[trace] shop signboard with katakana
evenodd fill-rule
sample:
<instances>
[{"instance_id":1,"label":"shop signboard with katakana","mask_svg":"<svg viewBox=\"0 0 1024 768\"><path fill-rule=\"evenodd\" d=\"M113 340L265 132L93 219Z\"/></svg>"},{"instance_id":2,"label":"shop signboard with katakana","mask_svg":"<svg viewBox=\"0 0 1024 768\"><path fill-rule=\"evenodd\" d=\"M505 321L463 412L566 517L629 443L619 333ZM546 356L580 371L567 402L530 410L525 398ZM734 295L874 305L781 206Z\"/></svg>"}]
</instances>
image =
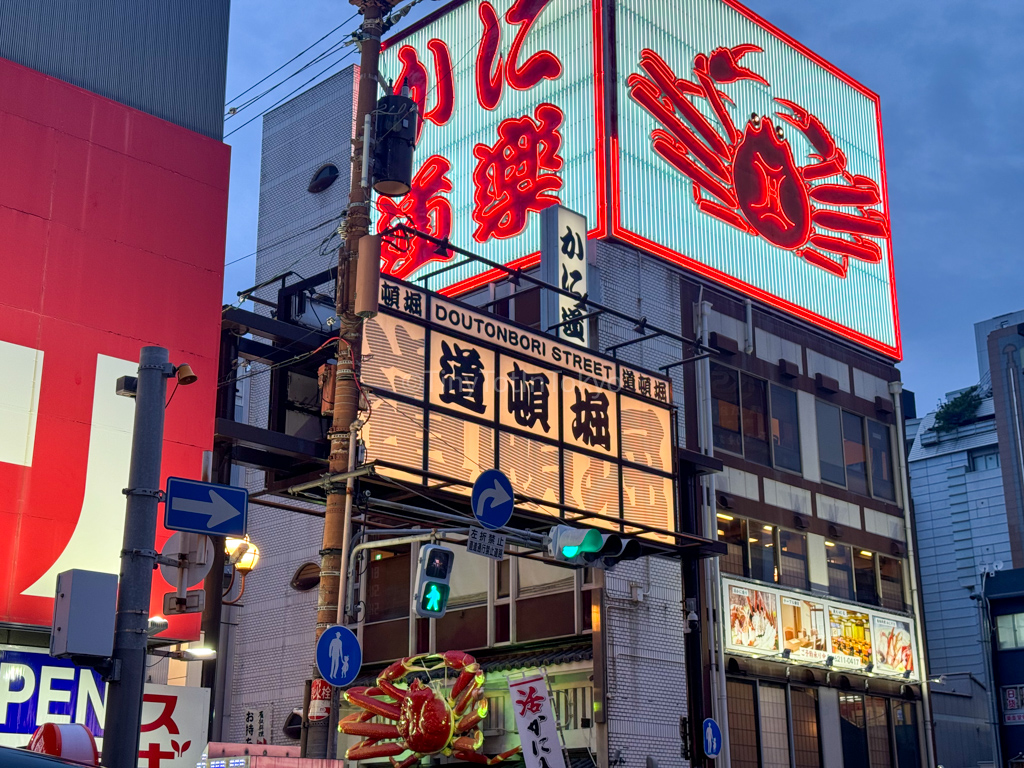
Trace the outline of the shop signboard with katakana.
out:
<instances>
[{"instance_id":1,"label":"shop signboard with katakana","mask_svg":"<svg viewBox=\"0 0 1024 768\"><path fill-rule=\"evenodd\" d=\"M500 469L511 481L520 509L576 519L592 525L669 541L676 530L675 493L673 482L672 397L670 380L517 324L397 280L381 281L380 314L365 323L361 380L374 409L363 430L368 460L377 461L379 471L403 482L443 486L446 492L468 495L475 479L487 469Z\"/></svg>"},{"instance_id":2,"label":"shop signboard with katakana","mask_svg":"<svg viewBox=\"0 0 1024 768\"><path fill-rule=\"evenodd\" d=\"M508 679L511 696L511 702L522 747L523 762L527 768L565 768L564 756L551 704L546 675L541 673L520 679Z\"/></svg>"}]
</instances>

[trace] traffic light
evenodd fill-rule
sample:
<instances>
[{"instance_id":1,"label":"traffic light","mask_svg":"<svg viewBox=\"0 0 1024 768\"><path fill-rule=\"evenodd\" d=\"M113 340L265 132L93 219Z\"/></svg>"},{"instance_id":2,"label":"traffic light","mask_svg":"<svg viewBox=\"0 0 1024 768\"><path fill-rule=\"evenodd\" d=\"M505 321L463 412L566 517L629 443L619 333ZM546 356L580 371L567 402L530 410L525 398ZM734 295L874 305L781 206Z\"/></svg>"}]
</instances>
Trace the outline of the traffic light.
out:
<instances>
[{"instance_id":1,"label":"traffic light","mask_svg":"<svg viewBox=\"0 0 1024 768\"><path fill-rule=\"evenodd\" d=\"M449 584L454 560L453 550L437 545L430 544L421 546L418 563L419 578L415 595L415 608L418 615L425 618L440 618L445 614L450 588Z\"/></svg>"},{"instance_id":2,"label":"traffic light","mask_svg":"<svg viewBox=\"0 0 1024 768\"><path fill-rule=\"evenodd\" d=\"M642 546L636 538L614 534L603 534L594 529L586 529L563 525L552 527L549 533L550 541L550 552L557 560L572 564L600 568L610 567L619 561L635 559L642 555Z\"/></svg>"}]
</instances>

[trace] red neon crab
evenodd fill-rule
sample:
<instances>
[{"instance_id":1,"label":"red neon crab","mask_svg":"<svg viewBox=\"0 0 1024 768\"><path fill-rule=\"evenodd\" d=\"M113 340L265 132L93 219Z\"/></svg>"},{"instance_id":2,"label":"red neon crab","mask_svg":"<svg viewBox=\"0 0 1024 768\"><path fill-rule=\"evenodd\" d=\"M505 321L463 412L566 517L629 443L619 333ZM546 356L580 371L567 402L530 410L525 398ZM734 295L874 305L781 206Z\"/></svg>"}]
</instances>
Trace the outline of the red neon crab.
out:
<instances>
[{"instance_id":1,"label":"red neon crab","mask_svg":"<svg viewBox=\"0 0 1024 768\"><path fill-rule=\"evenodd\" d=\"M768 87L768 80L739 64L744 55L763 50L751 43L698 54L692 63L695 82L677 77L663 59L651 49L642 50L640 66L648 75L634 74L627 79L631 97L663 125L651 132L655 152L693 181L694 200L701 211L797 255L840 277L846 276L850 256L874 264L883 259L879 243L867 238L889 238L889 225L885 214L872 208L882 201L878 185L871 178L847 172L847 159L822 121L792 101L774 98L787 112L776 112L777 117L798 129L814 147L810 165L798 166L789 143L768 116L752 115L743 130L738 129L724 103L734 103L718 86L748 79ZM695 104L698 99L708 103L722 129L718 130Z\"/></svg>"},{"instance_id":2,"label":"red neon crab","mask_svg":"<svg viewBox=\"0 0 1024 768\"><path fill-rule=\"evenodd\" d=\"M443 654L428 654L404 658L386 668L378 677L374 687L354 687L344 692L345 700L366 711L348 715L339 722L339 731L365 738L346 751L346 761L388 756L395 768L407 768L424 756L440 753L470 762L493 765L519 753L521 747L490 757L478 752L483 742L483 733L477 726L486 716L488 707L483 695L484 676L480 666L472 656L460 651L450 651ZM406 685L404 679L413 670L431 670L448 668L460 673L449 695L415 678ZM367 722L375 717L396 721L396 724ZM399 763L394 758L408 750L413 754ZM440 660L430 668L425 665Z\"/></svg>"}]
</instances>

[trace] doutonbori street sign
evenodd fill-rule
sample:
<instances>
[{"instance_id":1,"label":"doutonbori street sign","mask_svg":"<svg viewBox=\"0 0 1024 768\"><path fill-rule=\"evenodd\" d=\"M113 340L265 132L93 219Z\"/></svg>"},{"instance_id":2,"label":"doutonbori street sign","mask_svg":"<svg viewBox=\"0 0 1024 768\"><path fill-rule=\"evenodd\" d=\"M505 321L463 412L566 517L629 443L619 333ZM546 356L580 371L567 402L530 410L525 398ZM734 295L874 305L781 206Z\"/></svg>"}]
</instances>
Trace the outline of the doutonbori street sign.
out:
<instances>
[{"instance_id":1,"label":"doutonbori street sign","mask_svg":"<svg viewBox=\"0 0 1024 768\"><path fill-rule=\"evenodd\" d=\"M243 536L246 530L248 497L247 489L174 477L168 478L165 498L164 525L168 529L229 536Z\"/></svg>"},{"instance_id":2,"label":"doutonbori street sign","mask_svg":"<svg viewBox=\"0 0 1024 768\"><path fill-rule=\"evenodd\" d=\"M672 437L674 427L672 392L669 379L396 280L381 280L380 313L364 325L362 384L374 394L374 416L363 429L368 459L376 462L376 472L406 482L443 485L444 492L469 495L480 473L495 469L507 477L511 487L478 484L477 515L484 525L501 523L489 516L512 505L503 497L515 493L517 511L570 519L671 544L676 526Z\"/></svg>"}]
</instances>

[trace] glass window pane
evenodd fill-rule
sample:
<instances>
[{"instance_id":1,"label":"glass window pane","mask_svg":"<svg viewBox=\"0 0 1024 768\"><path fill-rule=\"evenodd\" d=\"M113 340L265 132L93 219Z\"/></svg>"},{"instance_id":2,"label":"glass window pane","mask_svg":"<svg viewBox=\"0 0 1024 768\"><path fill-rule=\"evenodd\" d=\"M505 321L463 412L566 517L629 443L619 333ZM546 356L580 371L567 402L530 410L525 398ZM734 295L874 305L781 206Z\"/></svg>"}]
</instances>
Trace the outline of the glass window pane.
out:
<instances>
[{"instance_id":1,"label":"glass window pane","mask_svg":"<svg viewBox=\"0 0 1024 768\"><path fill-rule=\"evenodd\" d=\"M854 599L851 551L849 547L831 542L826 542L826 555L829 578L829 594L835 597L845 599Z\"/></svg>"},{"instance_id":2,"label":"glass window pane","mask_svg":"<svg viewBox=\"0 0 1024 768\"><path fill-rule=\"evenodd\" d=\"M730 754L732 768L759 768L758 752L757 723L755 716L754 697L754 685L749 683L727 680L727 693Z\"/></svg>"},{"instance_id":3,"label":"glass window pane","mask_svg":"<svg viewBox=\"0 0 1024 768\"><path fill-rule=\"evenodd\" d=\"M858 602L874 605L879 605L879 598L876 580L874 554L866 550L858 550L854 558L854 565L856 596Z\"/></svg>"},{"instance_id":4,"label":"glass window pane","mask_svg":"<svg viewBox=\"0 0 1024 768\"><path fill-rule=\"evenodd\" d=\"M759 706L762 746L762 768L790 768L788 725L786 706L786 694L785 687L762 684L759 688Z\"/></svg>"},{"instance_id":5,"label":"glass window pane","mask_svg":"<svg viewBox=\"0 0 1024 768\"><path fill-rule=\"evenodd\" d=\"M774 465L797 472L801 471L800 443L797 398L796 392L771 384L771 422Z\"/></svg>"},{"instance_id":6,"label":"glass window pane","mask_svg":"<svg viewBox=\"0 0 1024 768\"><path fill-rule=\"evenodd\" d=\"M747 528L750 559L750 578L773 583L777 581L777 573L775 560L774 537L774 530L772 526L759 523L755 521L748 521Z\"/></svg>"},{"instance_id":7,"label":"glass window pane","mask_svg":"<svg viewBox=\"0 0 1024 768\"><path fill-rule=\"evenodd\" d=\"M820 401L816 401L816 415L820 470L822 479L840 485L846 485L841 419L839 408Z\"/></svg>"},{"instance_id":8,"label":"glass window pane","mask_svg":"<svg viewBox=\"0 0 1024 768\"><path fill-rule=\"evenodd\" d=\"M841 737L844 759L844 765L851 766L865 767L869 765L864 711L863 696L856 694L840 693Z\"/></svg>"},{"instance_id":9,"label":"glass window pane","mask_svg":"<svg viewBox=\"0 0 1024 768\"><path fill-rule=\"evenodd\" d=\"M791 705L794 741L793 748L795 768L820 768L821 763L816 698L816 692L812 689L798 688L791 688Z\"/></svg>"},{"instance_id":10,"label":"glass window pane","mask_svg":"<svg viewBox=\"0 0 1024 768\"><path fill-rule=\"evenodd\" d=\"M784 585L801 589L809 589L806 536L792 531L779 530L780 548L779 554L780 564L779 583Z\"/></svg>"},{"instance_id":11,"label":"glass window pane","mask_svg":"<svg viewBox=\"0 0 1024 768\"><path fill-rule=\"evenodd\" d=\"M713 363L710 370L711 386L713 433L714 447L738 454L742 452L738 371Z\"/></svg>"},{"instance_id":12,"label":"glass window pane","mask_svg":"<svg viewBox=\"0 0 1024 768\"><path fill-rule=\"evenodd\" d=\"M999 650L1016 648L1016 643L1012 615L1002 615L996 617L996 627L998 642Z\"/></svg>"},{"instance_id":13,"label":"glass window pane","mask_svg":"<svg viewBox=\"0 0 1024 768\"><path fill-rule=\"evenodd\" d=\"M872 492L875 496L892 501L895 501L895 487L893 479L893 465L891 448L890 431L888 426L868 419L868 437L871 459Z\"/></svg>"},{"instance_id":14,"label":"glass window pane","mask_svg":"<svg viewBox=\"0 0 1024 768\"><path fill-rule=\"evenodd\" d=\"M367 586L366 607L366 622L376 622L408 616L410 611L410 556L408 551L396 554L389 551L375 551L371 555Z\"/></svg>"},{"instance_id":15,"label":"glass window pane","mask_svg":"<svg viewBox=\"0 0 1024 768\"><path fill-rule=\"evenodd\" d=\"M917 728L916 703L892 700L892 707L898 768L916 768L921 764Z\"/></svg>"},{"instance_id":16,"label":"glass window pane","mask_svg":"<svg viewBox=\"0 0 1024 768\"><path fill-rule=\"evenodd\" d=\"M744 454L748 460L765 465L771 465L768 432L768 421L767 382L744 374L741 380L742 422L744 441Z\"/></svg>"},{"instance_id":17,"label":"glass window pane","mask_svg":"<svg viewBox=\"0 0 1024 768\"><path fill-rule=\"evenodd\" d=\"M508 597L510 593L511 560L507 558L498 562L496 566L496 597Z\"/></svg>"},{"instance_id":18,"label":"glass window pane","mask_svg":"<svg viewBox=\"0 0 1024 768\"><path fill-rule=\"evenodd\" d=\"M1014 647L1019 648L1024 647L1024 613L1013 614L1016 643Z\"/></svg>"},{"instance_id":19,"label":"glass window pane","mask_svg":"<svg viewBox=\"0 0 1024 768\"><path fill-rule=\"evenodd\" d=\"M744 521L737 519L725 513L718 513L717 522L719 540L726 543L728 550L727 554L719 559L720 571L741 576L745 575L744 559L745 541Z\"/></svg>"},{"instance_id":20,"label":"glass window pane","mask_svg":"<svg viewBox=\"0 0 1024 768\"><path fill-rule=\"evenodd\" d=\"M905 609L903 585L903 568L901 560L880 555L878 556L881 581L881 598L883 607L901 611Z\"/></svg>"},{"instance_id":21,"label":"glass window pane","mask_svg":"<svg viewBox=\"0 0 1024 768\"><path fill-rule=\"evenodd\" d=\"M863 421L862 417L842 411L843 433L843 447L848 489L852 491L866 495L868 494L867 473L867 461L864 440Z\"/></svg>"},{"instance_id":22,"label":"glass window pane","mask_svg":"<svg viewBox=\"0 0 1024 768\"><path fill-rule=\"evenodd\" d=\"M522 642L576 634L574 596L573 592L563 592L526 599L519 599L516 604L516 619L517 641ZM460 647L457 644L449 647Z\"/></svg>"},{"instance_id":23,"label":"glass window pane","mask_svg":"<svg viewBox=\"0 0 1024 768\"><path fill-rule=\"evenodd\" d=\"M466 609L456 609L452 610L450 606L444 616L435 620L435 630L436 644L438 648L460 648L473 649L487 647L487 606L482 606Z\"/></svg>"},{"instance_id":24,"label":"glass window pane","mask_svg":"<svg viewBox=\"0 0 1024 768\"><path fill-rule=\"evenodd\" d=\"M890 737L886 699L868 696L865 701L866 705L867 731L871 760L870 764L871 768L891 768L892 764L891 756Z\"/></svg>"},{"instance_id":25,"label":"glass window pane","mask_svg":"<svg viewBox=\"0 0 1024 768\"><path fill-rule=\"evenodd\" d=\"M518 558L519 588L518 592L520 597L538 594L572 589L574 585L573 571L526 558Z\"/></svg>"},{"instance_id":26,"label":"glass window pane","mask_svg":"<svg viewBox=\"0 0 1024 768\"><path fill-rule=\"evenodd\" d=\"M486 603L487 599L487 584L489 576L489 564L486 558L480 557L469 557L465 547L457 544L445 544L453 550L458 567L452 569L450 581L450 593L448 603L449 610L457 608Z\"/></svg>"}]
</instances>

